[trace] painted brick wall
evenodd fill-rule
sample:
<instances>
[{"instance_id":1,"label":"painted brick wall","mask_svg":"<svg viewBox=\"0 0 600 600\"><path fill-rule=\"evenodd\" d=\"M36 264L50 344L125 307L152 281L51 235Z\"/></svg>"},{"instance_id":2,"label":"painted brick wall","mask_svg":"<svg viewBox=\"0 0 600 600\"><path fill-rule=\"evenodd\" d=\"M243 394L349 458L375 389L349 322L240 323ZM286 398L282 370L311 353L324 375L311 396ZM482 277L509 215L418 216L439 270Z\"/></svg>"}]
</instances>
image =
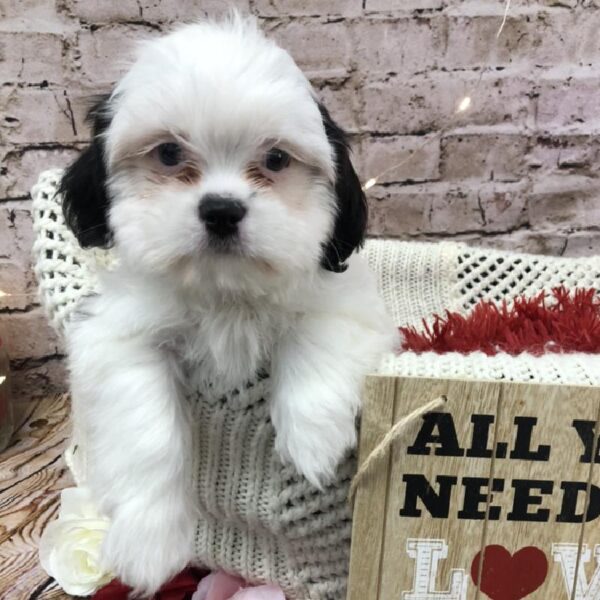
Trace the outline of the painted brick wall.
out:
<instances>
[{"instance_id":1,"label":"painted brick wall","mask_svg":"<svg viewBox=\"0 0 600 600\"><path fill-rule=\"evenodd\" d=\"M281 42L304 68L335 117L353 134L358 166L364 181L404 159L404 165L390 169L368 193L372 211L371 234L416 239L462 239L482 244L552 254L582 255L600 251L600 191L598 154L600 146L600 0L515 0L501 38L496 40L505 0L240 0L234 4L257 15L269 34ZM118 75L135 39L158 35L176 22L222 11L225 3L217 0L1 0L0 11L0 289L13 294L1 300L0 318L10 340L18 396L28 396L64 385L61 345L51 332L35 299L29 254L32 240L29 189L41 168L65 165L85 144L89 133L83 121L86 97L109 90ZM474 97L471 111L456 114L456 106L465 94Z\"/></svg>"}]
</instances>

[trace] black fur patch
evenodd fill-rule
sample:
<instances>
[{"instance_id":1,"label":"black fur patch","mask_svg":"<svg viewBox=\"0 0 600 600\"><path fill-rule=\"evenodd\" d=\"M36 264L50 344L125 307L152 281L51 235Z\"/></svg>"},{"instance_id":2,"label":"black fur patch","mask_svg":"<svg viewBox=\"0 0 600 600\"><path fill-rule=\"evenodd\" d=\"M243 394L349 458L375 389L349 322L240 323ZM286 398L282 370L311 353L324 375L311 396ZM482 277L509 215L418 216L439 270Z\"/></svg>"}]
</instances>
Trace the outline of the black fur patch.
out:
<instances>
[{"instance_id":1,"label":"black fur patch","mask_svg":"<svg viewBox=\"0 0 600 600\"><path fill-rule=\"evenodd\" d=\"M87 114L86 121L92 125L93 138L90 145L66 170L61 182L59 190L63 197L62 207L66 222L83 248L96 247L109 247L113 241L108 222L109 200L106 187L107 176L102 135L110 124L110 116L108 111L109 95L98 98Z\"/></svg>"},{"instance_id":2,"label":"black fur patch","mask_svg":"<svg viewBox=\"0 0 600 600\"><path fill-rule=\"evenodd\" d=\"M337 199L337 215L331 239L324 246L324 251L321 260L321 267L333 272L343 272L348 267L345 263L349 256L363 243L367 225L368 213L367 202L361 184L350 160L350 149L346 134L332 119L327 110L323 105L319 103L319 107L328 139L334 150L336 166L336 174L335 191Z\"/></svg>"}]
</instances>

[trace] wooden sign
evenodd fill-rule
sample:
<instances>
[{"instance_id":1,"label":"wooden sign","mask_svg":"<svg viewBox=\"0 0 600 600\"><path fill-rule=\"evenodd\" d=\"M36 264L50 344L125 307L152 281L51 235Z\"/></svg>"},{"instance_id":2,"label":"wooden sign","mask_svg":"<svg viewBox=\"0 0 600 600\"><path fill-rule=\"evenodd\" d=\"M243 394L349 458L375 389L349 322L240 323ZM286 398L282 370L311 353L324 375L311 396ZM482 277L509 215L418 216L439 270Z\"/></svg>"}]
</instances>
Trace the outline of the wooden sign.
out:
<instances>
[{"instance_id":1,"label":"wooden sign","mask_svg":"<svg viewBox=\"0 0 600 600\"><path fill-rule=\"evenodd\" d=\"M368 379L362 420L359 461L361 465L394 423L441 394L448 398L444 408L420 417L410 425L357 491L354 514L348 600L600 600L600 457L597 426L600 416L600 388L405 378L372 377Z\"/></svg>"}]
</instances>

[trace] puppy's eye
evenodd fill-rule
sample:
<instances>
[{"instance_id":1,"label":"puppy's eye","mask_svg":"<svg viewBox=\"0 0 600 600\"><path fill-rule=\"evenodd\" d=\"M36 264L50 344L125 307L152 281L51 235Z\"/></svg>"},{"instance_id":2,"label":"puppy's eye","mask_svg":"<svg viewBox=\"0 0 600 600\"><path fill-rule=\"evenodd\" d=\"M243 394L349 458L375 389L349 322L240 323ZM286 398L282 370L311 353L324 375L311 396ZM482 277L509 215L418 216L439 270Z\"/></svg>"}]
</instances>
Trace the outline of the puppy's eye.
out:
<instances>
[{"instance_id":1,"label":"puppy's eye","mask_svg":"<svg viewBox=\"0 0 600 600\"><path fill-rule=\"evenodd\" d=\"M164 165L170 167L176 166L182 162L183 158L183 153L181 148L178 144L171 142L167 142L159 145L156 149L158 160Z\"/></svg>"},{"instance_id":2,"label":"puppy's eye","mask_svg":"<svg viewBox=\"0 0 600 600\"><path fill-rule=\"evenodd\" d=\"M286 152L277 148L273 148L269 150L265 156L265 160L264 164L265 168L271 171L276 172L280 171L289 166L291 159L290 155Z\"/></svg>"}]
</instances>

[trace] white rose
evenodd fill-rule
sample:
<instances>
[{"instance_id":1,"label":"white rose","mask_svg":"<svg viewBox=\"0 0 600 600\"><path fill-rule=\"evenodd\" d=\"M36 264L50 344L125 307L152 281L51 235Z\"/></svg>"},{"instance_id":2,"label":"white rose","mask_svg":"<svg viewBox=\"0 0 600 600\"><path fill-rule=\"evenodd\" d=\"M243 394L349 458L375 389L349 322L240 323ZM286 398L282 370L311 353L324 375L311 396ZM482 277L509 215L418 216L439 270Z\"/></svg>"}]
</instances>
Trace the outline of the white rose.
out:
<instances>
[{"instance_id":1,"label":"white rose","mask_svg":"<svg viewBox=\"0 0 600 600\"><path fill-rule=\"evenodd\" d=\"M99 514L91 501L89 492L84 488L68 488L61 492L61 503L58 519L47 526L40 539L39 550L40 562L48 574L54 578L66 593L77 596L85 596L93 594L96 590L110 582L114 577L101 566L100 555L101 546L110 522Z\"/></svg>"}]
</instances>

